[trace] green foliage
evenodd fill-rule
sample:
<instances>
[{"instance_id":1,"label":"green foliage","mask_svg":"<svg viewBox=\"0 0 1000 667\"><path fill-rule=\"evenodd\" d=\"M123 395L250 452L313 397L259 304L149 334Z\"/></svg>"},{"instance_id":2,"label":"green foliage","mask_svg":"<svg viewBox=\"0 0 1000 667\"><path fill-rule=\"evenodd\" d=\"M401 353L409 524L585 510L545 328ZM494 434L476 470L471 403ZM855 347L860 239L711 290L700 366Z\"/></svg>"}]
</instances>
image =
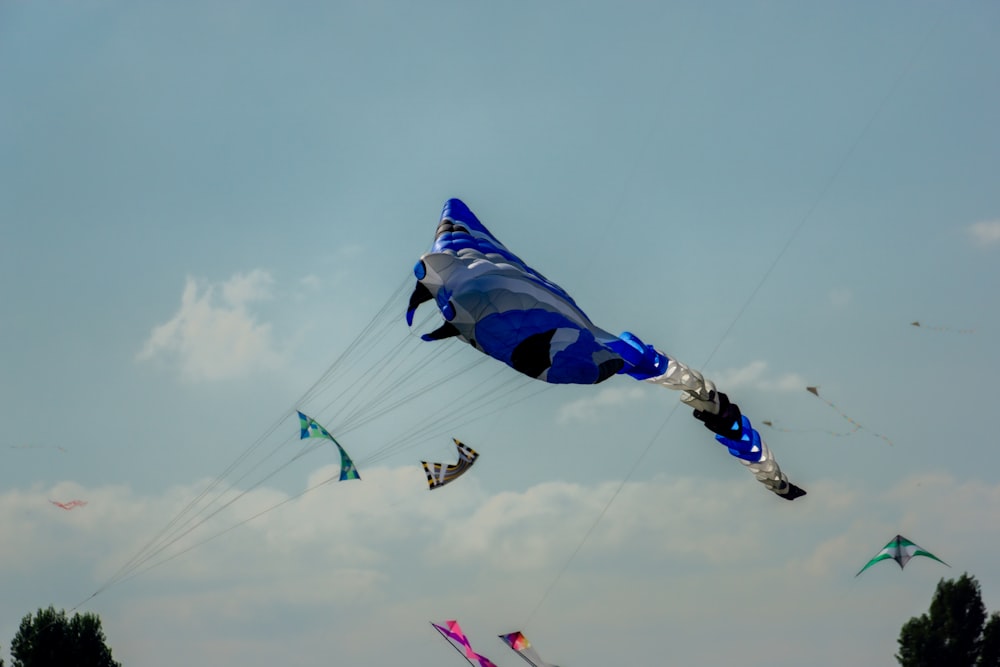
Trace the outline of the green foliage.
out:
<instances>
[{"instance_id":1,"label":"green foliage","mask_svg":"<svg viewBox=\"0 0 1000 667\"><path fill-rule=\"evenodd\" d=\"M898 641L900 648L896 658L902 667L935 667L940 664L939 657L943 650L941 643L931 630L932 625L929 617L925 614L920 617L911 618L908 622L903 625Z\"/></svg>"},{"instance_id":2,"label":"green foliage","mask_svg":"<svg viewBox=\"0 0 1000 667\"><path fill-rule=\"evenodd\" d=\"M980 649L979 661L976 667L1000 667L1000 613L994 611L990 616L984 627L982 641Z\"/></svg>"},{"instance_id":3,"label":"green foliage","mask_svg":"<svg viewBox=\"0 0 1000 667\"><path fill-rule=\"evenodd\" d=\"M93 613L76 614L69 620L63 610L57 611L51 606L46 610L39 609L35 615L29 614L22 619L18 632L11 644L12 667L63 667L70 664L76 667L122 667L112 659L111 649L107 646L99 617Z\"/></svg>"},{"instance_id":4,"label":"green foliage","mask_svg":"<svg viewBox=\"0 0 1000 667\"><path fill-rule=\"evenodd\" d=\"M958 580L941 580L937 587L928 613L912 618L903 625L898 641L899 649L896 659L902 667L1000 667L1000 614L995 613L990 616L988 622L979 584L974 577L964 573Z\"/></svg>"}]
</instances>

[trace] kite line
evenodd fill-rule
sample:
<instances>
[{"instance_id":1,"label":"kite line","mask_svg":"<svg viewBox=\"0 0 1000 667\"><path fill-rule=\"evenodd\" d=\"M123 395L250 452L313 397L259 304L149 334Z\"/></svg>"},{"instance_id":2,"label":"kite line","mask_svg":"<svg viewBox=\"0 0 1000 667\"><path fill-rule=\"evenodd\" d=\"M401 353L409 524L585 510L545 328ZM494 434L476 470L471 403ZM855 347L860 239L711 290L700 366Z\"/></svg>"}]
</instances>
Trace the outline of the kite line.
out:
<instances>
[{"instance_id":1,"label":"kite line","mask_svg":"<svg viewBox=\"0 0 1000 667\"><path fill-rule=\"evenodd\" d=\"M707 367L785 255L798 235L812 217L840 177L847 165L902 82L913 68L924 46L941 23L945 15L945 9L938 16L917 43L912 54L877 104L874 110L833 170L831 175L814 200L801 217L778 252L736 313L700 368ZM544 603L557 583L563 576L605 516L675 413L679 405L675 404L638 456L588 529L555 576L525 620L523 627L527 626Z\"/></svg>"}]
</instances>

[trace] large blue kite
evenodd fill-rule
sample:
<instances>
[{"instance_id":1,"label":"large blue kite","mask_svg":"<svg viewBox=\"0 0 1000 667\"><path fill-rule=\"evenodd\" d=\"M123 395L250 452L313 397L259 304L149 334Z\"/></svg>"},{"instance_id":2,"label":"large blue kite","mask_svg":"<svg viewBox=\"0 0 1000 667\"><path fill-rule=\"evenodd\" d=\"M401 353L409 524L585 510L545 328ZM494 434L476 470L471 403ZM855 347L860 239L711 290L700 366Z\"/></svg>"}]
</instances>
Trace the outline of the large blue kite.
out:
<instances>
[{"instance_id":1,"label":"large blue kite","mask_svg":"<svg viewBox=\"0 0 1000 667\"><path fill-rule=\"evenodd\" d=\"M523 374L546 382L560 384L597 384L619 373L683 392L681 399L728 450L748 468L770 490L785 499L795 499L806 492L788 481L761 437L735 403L699 373L625 331L618 337L595 325L567 292L530 267L495 238L462 201L452 198L445 203L431 250L423 255L414 267L417 283L406 311L409 325L419 304L434 300L445 321L438 329L421 337L428 341L456 337Z\"/></svg>"}]
</instances>

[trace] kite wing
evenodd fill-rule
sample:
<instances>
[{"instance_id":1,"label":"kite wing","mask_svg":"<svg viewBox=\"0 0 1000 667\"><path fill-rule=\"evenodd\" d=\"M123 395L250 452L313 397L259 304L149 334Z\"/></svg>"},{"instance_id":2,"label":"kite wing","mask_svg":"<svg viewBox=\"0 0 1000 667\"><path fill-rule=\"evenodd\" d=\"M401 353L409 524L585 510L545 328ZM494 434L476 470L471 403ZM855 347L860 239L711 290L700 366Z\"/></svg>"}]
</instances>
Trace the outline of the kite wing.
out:
<instances>
[{"instance_id":1,"label":"kite wing","mask_svg":"<svg viewBox=\"0 0 1000 667\"><path fill-rule=\"evenodd\" d=\"M896 535L892 540L857 573L856 577L873 565L884 560L891 559L895 560L902 570L912 557L919 556L928 557L947 566L949 565L933 554L900 535Z\"/></svg>"},{"instance_id":2,"label":"kite wing","mask_svg":"<svg viewBox=\"0 0 1000 667\"><path fill-rule=\"evenodd\" d=\"M475 667L497 667L490 659L475 652L472 648L469 641L456 620L449 620L444 622L444 625L439 625L432 622L431 624L455 649L461 653L469 663Z\"/></svg>"},{"instance_id":3,"label":"kite wing","mask_svg":"<svg viewBox=\"0 0 1000 667\"><path fill-rule=\"evenodd\" d=\"M521 658L535 667L559 667L544 661L535 650L528 639L519 631L507 634L499 635L500 639L513 650L519 654Z\"/></svg>"},{"instance_id":4,"label":"kite wing","mask_svg":"<svg viewBox=\"0 0 1000 667\"><path fill-rule=\"evenodd\" d=\"M527 265L494 237L462 201L452 198L445 205L431 250L420 258L414 269L418 282L407 309L407 321L411 325L415 310L421 303L434 300L446 321L441 327L422 337L429 341L455 336L524 374L550 383L591 384L605 380L624 368L624 360L607 344L618 339L614 335L595 326L566 291Z\"/></svg>"},{"instance_id":5,"label":"kite wing","mask_svg":"<svg viewBox=\"0 0 1000 667\"><path fill-rule=\"evenodd\" d=\"M701 374L626 332L617 337L594 324L565 290L530 267L498 241L462 201L453 198L445 203L430 251L422 256L413 269L417 282L407 307L406 320L412 326L414 312L423 302L434 301L445 321L439 328L421 337L427 341L455 337L531 378L554 384L597 384L619 373L683 392L682 401L694 410L694 414L766 487L787 500L806 494L783 474L766 444L733 402Z\"/></svg>"},{"instance_id":6,"label":"kite wing","mask_svg":"<svg viewBox=\"0 0 1000 667\"><path fill-rule=\"evenodd\" d=\"M342 481L354 479L361 479L359 474L352 460L340 444L326 429L311 418L300 411L297 412L300 422L300 439L315 438L322 438L327 439L333 443L338 449L341 457L341 467L339 480Z\"/></svg>"},{"instance_id":7,"label":"kite wing","mask_svg":"<svg viewBox=\"0 0 1000 667\"><path fill-rule=\"evenodd\" d=\"M453 438L455 444L458 451L459 458L457 464L430 463L425 461L421 462L426 474L430 490L441 487L462 475L470 468L478 457L478 453L458 440Z\"/></svg>"},{"instance_id":8,"label":"kite wing","mask_svg":"<svg viewBox=\"0 0 1000 667\"><path fill-rule=\"evenodd\" d=\"M87 501L75 499L67 502L61 502L53 500L50 500L50 503L64 510L70 510L87 505Z\"/></svg>"}]
</instances>

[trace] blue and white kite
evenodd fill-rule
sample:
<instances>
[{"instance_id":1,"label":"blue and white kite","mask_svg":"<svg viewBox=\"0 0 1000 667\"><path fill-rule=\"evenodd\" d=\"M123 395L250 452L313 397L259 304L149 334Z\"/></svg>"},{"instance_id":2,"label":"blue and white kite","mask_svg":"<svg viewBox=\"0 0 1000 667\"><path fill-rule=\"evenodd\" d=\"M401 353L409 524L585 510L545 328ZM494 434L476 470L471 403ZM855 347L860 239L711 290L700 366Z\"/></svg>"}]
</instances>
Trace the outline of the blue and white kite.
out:
<instances>
[{"instance_id":1,"label":"blue and white kite","mask_svg":"<svg viewBox=\"0 0 1000 667\"><path fill-rule=\"evenodd\" d=\"M413 267L418 282L407 307L407 321L411 326L417 306L433 299L445 321L438 329L422 336L427 341L456 337L525 375L554 384L597 384L619 373L683 392L680 400L694 410L694 415L769 489L786 500L805 495L805 491L787 480L764 441L735 403L699 373L625 331L618 337L595 325L566 291L523 262L495 238L462 201L453 198L445 203L432 247Z\"/></svg>"}]
</instances>

